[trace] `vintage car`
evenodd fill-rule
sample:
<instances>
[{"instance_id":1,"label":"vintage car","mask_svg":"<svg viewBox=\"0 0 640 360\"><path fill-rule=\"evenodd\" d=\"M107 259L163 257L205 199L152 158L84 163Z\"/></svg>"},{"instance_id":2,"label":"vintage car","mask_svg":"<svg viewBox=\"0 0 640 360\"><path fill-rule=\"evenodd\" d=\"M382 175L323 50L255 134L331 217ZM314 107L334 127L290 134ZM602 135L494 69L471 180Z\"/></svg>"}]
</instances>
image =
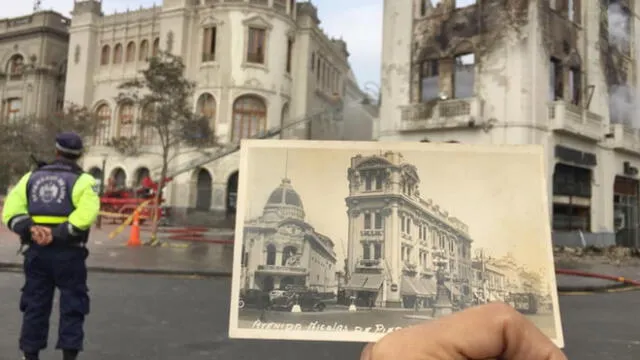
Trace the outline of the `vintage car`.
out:
<instances>
[{"instance_id":1,"label":"vintage car","mask_svg":"<svg viewBox=\"0 0 640 360\"><path fill-rule=\"evenodd\" d=\"M298 304L302 311L316 311L320 312L325 310L327 305L324 297L319 295L317 292L306 291L302 292L289 292L284 295L273 300L271 307L272 309L277 310L291 311L294 305Z\"/></svg>"},{"instance_id":2,"label":"vintage car","mask_svg":"<svg viewBox=\"0 0 640 360\"><path fill-rule=\"evenodd\" d=\"M268 309L271 307L271 302L270 298L269 293L258 289L248 289L240 292L239 309L247 308Z\"/></svg>"}]
</instances>

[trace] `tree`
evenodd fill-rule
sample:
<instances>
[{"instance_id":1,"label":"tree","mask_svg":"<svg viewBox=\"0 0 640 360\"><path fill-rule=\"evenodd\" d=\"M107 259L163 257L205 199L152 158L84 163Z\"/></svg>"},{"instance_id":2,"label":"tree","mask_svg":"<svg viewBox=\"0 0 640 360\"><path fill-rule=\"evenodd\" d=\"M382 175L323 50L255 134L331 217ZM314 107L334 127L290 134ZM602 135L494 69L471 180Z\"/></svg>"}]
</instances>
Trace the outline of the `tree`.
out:
<instances>
[{"instance_id":1,"label":"tree","mask_svg":"<svg viewBox=\"0 0 640 360\"><path fill-rule=\"evenodd\" d=\"M118 96L118 101L132 101L144 110L140 112L139 125L141 131L149 131L155 140L152 146L142 145L142 139L134 136L121 136L111 140L109 144L120 153L127 156L146 154L158 155L161 160L161 167L159 185L153 204L153 215L151 237L151 243L156 245L158 226L158 210L169 167L178 156L205 148L216 147L218 143L209 120L205 116L197 114L192 110L192 101L195 88L195 84L184 77L185 67L182 58L161 50L158 55L151 58L148 66L137 79L125 82L118 87L122 91Z\"/></svg>"},{"instance_id":2,"label":"tree","mask_svg":"<svg viewBox=\"0 0 640 360\"><path fill-rule=\"evenodd\" d=\"M0 123L0 167L0 185L3 191L7 185L15 183L23 174L32 169L35 164L34 159L45 162L53 160L55 154L53 144L57 133L65 131L73 131L84 137L94 135L100 125L92 111L85 107L69 104L63 111L46 117L27 116L8 120Z\"/></svg>"}]
</instances>

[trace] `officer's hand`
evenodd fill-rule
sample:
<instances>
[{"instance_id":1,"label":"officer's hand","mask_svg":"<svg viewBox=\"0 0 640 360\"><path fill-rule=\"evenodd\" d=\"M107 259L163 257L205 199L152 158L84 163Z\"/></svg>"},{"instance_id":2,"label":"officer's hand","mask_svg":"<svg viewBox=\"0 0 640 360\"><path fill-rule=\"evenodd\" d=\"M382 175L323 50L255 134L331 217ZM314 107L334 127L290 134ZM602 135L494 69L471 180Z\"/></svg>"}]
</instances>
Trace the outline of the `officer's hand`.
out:
<instances>
[{"instance_id":1,"label":"officer's hand","mask_svg":"<svg viewBox=\"0 0 640 360\"><path fill-rule=\"evenodd\" d=\"M44 246L48 245L52 242L53 238L52 233L50 228L42 226L32 226L30 230L31 230L31 235L33 240L39 245Z\"/></svg>"},{"instance_id":2,"label":"officer's hand","mask_svg":"<svg viewBox=\"0 0 640 360\"><path fill-rule=\"evenodd\" d=\"M510 306L503 304L495 303L471 308L437 320L393 332L383 338L377 343L366 346L361 356L361 360L391 360L395 359L412 360L479 360L496 358L506 360L542 359L547 360L567 360L564 354L532 323Z\"/></svg>"}]
</instances>

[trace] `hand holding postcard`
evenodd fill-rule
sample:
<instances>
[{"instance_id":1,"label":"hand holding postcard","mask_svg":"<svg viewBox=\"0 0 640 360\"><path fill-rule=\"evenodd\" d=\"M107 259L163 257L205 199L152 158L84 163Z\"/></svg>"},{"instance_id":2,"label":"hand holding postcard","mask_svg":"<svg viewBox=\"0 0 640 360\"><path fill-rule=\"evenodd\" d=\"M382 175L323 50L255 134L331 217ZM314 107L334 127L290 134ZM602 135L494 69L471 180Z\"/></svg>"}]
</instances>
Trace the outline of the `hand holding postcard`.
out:
<instances>
[{"instance_id":1,"label":"hand holding postcard","mask_svg":"<svg viewBox=\"0 0 640 360\"><path fill-rule=\"evenodd\" d=\"M564 346L555 281L544 156L541 148L533 146L471 146L455 144L244 140L242 144L230 321L230 338L241 338L372 342L394 330L437 318L473 306L490 302L506 302L522 312L560 347Z\"/></svg>"}]
</instances>

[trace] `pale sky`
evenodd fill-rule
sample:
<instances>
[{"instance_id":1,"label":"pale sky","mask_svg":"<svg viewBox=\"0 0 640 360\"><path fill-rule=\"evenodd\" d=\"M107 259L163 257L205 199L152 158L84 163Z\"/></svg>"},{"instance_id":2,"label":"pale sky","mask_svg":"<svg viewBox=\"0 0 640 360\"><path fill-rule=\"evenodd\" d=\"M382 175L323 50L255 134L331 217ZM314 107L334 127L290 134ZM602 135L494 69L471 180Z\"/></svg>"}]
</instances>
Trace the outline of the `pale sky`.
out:
<instances>
[{"instance_id":1,"label":"pale sky","mask_svg":"<svg viewBox=\"0 0 640 360\"><path fill-rule=\"evenodd\" d=\"M383 0L314 0L313 2L318 8L320 18L322 22L320 26L332 37L341 37L347 42L350 53L350 62L359 83L363 87L367 82L380 83L380 71L382 28L382 14ZM162 0L103 0L104 13L109 14L113 12L152 6L154 3L161 4ZM25 15L32 12L34 1L26 0L15 1L7 0L0 0L0 4L4 5L0 14L0 18ZM74 0L42 0L41 8L47 10L54 10L68 16L74 4Z\"/></svg>"},{"instance_id":2,"label":"pale sky","mask_svg":"<svg viewBox=\"0 0 640 360\"><path fill-rule=\"evenodd\" d=\"M413 151L401 151L407 162L416 166L421 180L420 191L424 199L430 198L453 216L469 225L473 251L484 246L488 255L501 256L511 252L519 263L535 271L543 268L549 272L550 233L547 209L542 200L546 193L543 183L542 163L537 156L515 152L509 153L484 153L474 147L473 152L455 153L450 149L466 146L461 144L449 145L436 152L416 152L414 146L426 147L443 145L405 143L406 149L413 147ZM286 172L294 188L301 196L308 222L319 232L329 236L335 243L339 261L343 259L346 248L348 222L345 199L348 195L347 170L351 157L358 153L378 155L379 151L297 149L288 151L288 165L285 171L286 150L279 148L254 148L249 157L249 170L240 169L241 177L246 175L249 186L245 193L248 200L245 218L252 218L260 215L269 195L280 183ZM240 187L239 192L246 191Z\"/></svg>"}]
</instances>

